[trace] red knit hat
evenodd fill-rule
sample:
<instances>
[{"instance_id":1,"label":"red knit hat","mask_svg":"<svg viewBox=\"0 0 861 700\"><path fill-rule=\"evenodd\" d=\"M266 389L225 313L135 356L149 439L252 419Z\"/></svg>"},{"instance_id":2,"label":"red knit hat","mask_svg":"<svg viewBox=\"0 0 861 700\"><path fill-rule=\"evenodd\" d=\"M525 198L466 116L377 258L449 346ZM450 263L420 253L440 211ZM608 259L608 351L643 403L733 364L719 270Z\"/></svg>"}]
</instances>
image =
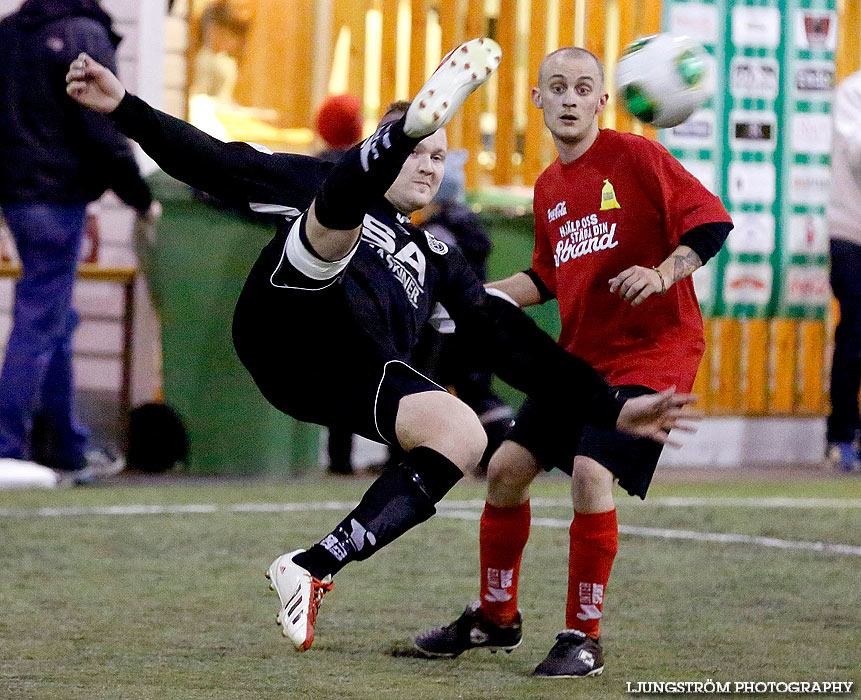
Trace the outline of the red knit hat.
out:
<instances>
[{"instance_id":1,"label":"red knit hat","mask_svg":"<svg viewBox=\"0 0 861 700\"><path fill-rule=\"evenodd\" d=\"M348 94L328 96L318 109L315 121L316 130L329 148L337 149L350 147L361 140L362 130L362 102L356 97Z\"/></svg>"}]
</instances>

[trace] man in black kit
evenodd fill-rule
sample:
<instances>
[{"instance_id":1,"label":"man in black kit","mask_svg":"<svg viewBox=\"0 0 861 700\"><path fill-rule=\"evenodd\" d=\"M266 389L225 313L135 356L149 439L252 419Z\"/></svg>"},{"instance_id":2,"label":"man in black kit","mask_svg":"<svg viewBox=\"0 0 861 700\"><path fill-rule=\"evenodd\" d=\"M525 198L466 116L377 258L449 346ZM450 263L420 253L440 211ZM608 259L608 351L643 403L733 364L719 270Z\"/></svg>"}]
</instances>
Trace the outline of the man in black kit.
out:
<instances>
[{"instance_id":1,"label":"man in black kit","mask_svg":"<svg viewBox=\"0 0 861 700\"><path fill-rule=\"evenodd\" d=\"M298 419L341 428L387 444L402 454L400 465L386 470L368 489L358 506L314 546L280 555L266 572L280 599L278 621L298 652L311 647L318 606L334 575L349 562L364 559L435 513L435 505L465 473L477 465L487 441L478 418L464 403L410 367L410 353L435 304L441 303L498 376L534 396L579 396L580 400L559 405L576 422L589 422L666 442L689 397L669 391L622 402L590 366L561 349L510 302L487 293L461 255L411 223L408 215L429 203L439 187L448 148L443 128L469 94L491 77L502 55L496 42L477 38L449 53L404 113L385 115L377 132L333 164L305 156L266 152L249 144L220 142L128 94L113 74L84 54L71 64L66 91L80 103L109 115L120 130L140 144L168 174L216 197L285 216L273 240L263 250L247 280L236 307L232 334L236 351L264 396L278 409Z\"/></svg>"}]
</instances>

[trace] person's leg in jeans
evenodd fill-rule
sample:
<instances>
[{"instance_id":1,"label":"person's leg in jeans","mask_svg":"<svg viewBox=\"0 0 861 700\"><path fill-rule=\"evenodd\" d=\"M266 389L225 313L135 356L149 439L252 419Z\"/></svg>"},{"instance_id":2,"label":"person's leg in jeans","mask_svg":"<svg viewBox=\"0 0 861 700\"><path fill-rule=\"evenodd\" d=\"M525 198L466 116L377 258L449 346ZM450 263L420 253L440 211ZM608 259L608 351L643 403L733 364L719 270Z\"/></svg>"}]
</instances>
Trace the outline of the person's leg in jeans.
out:
<instances>
[{"instance_id":1,"label":"person's leg in jeans","mask_svg":"<svg viewBox=\"0 0 861 700\"><path fill-rule=\"evenodd\" d=\"M68 318L65 338L56 346L49 362L42 388L40 403L40 412L53 428L53 435L56 441L55 450L59 462L55 466L60 469L78 469L86 461L84 457L88 444L89 432L78 420L75 408L75 392L72 362L73 356L72 340L74 331L78 324L79 318L76 310L72 308Z\"/></svg>"},{"instance_id":2,"label":"person's leg in jeans","mask_svg":"<svg viewBox=\"0 0 861 700\"><path fill-rule=\"evenodd\" d=\"M833 239L831 243L831 284L840 308L840 320L835 333L834 350L831 377L831 412L827 424L827 439L831 446L836 447L835 457L841 467L847 470L860 467L857 452L852 444L859 426L859 386L861 382L861 273L861 247L848 241Z\"/></svg>"},{"instance_id":3,"label":"person's leg in jeans","mask_svg":"<svg viewBox=\"0 0 861 700\"><path fill-rule=\"evenodd\" d=\"M22 262L22 275L16 286L13 322L0 379L0 457L26 458L30 455L29 437L34 412L41 407L56 432L60 457L57 467L71 469L83 466L86 433L74 418L71 364L71 338L78 319L72 308L72 294L85 214L85 205L38 204L6 205L4 213Z\"/></svg>"}]
</instances>

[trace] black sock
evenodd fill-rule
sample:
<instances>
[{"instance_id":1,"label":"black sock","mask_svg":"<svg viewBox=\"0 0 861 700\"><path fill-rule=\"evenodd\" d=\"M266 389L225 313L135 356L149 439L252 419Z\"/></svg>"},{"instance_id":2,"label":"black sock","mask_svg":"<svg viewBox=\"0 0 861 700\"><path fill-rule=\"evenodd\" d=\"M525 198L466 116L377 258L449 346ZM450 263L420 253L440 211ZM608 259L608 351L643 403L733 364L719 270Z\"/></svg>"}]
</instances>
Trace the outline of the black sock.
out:
<instances>
[{"instance_id":1,"label":"black sock","mask_svg":"<svg viewBox=\"0 0 861 700\"><path fill-rule=\"evenodd\" d=\"M407 453L403 461L395 467L389 468L372 484L357 507L328 535L307 551L296 556L293 560L320 580L329 574L335 574L349 562L365 559L435 513L435 504L462 478L462 472L446 457L430 448L420 447Z\"/></svg>"},{"instance_id":2,"label":"black sock","mask_svg":"<svg viewBox=\"0 0 861 700\"><path fill-rule=\"evenodd\" d=\"M327 228L338 230L353 230L360 226L369 207L385 194L397 177L404 163L421 139L409 137L403 133L404 117L396 121L385 124L363 142L347 151L337 165L328 175L315 199L315 212L318 221Z\"/></svg>"}]
</instances>

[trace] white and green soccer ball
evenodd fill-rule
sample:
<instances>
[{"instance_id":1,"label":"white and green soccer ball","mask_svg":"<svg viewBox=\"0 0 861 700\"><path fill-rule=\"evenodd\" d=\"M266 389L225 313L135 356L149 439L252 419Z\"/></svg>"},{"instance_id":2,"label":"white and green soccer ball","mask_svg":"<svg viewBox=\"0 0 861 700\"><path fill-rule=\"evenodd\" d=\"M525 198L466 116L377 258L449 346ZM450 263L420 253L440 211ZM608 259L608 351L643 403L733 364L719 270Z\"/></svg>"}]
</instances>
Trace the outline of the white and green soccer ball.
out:
<instances>
[{"instance_id":1,"label":"white and green soccer ball","mask_svg":"<svg viewBox=\"0 0 861 700\"><path fill-rule=\"evenodd\" d=\"M620 103L637 119L656 128L667 128L679 125L704 103L709 96L706 80L706 53L704 49L686 36L676 36L666 33L659 33L637 39L625 48L616 68L616 84Z\"/></svg>"}]
</instances>

